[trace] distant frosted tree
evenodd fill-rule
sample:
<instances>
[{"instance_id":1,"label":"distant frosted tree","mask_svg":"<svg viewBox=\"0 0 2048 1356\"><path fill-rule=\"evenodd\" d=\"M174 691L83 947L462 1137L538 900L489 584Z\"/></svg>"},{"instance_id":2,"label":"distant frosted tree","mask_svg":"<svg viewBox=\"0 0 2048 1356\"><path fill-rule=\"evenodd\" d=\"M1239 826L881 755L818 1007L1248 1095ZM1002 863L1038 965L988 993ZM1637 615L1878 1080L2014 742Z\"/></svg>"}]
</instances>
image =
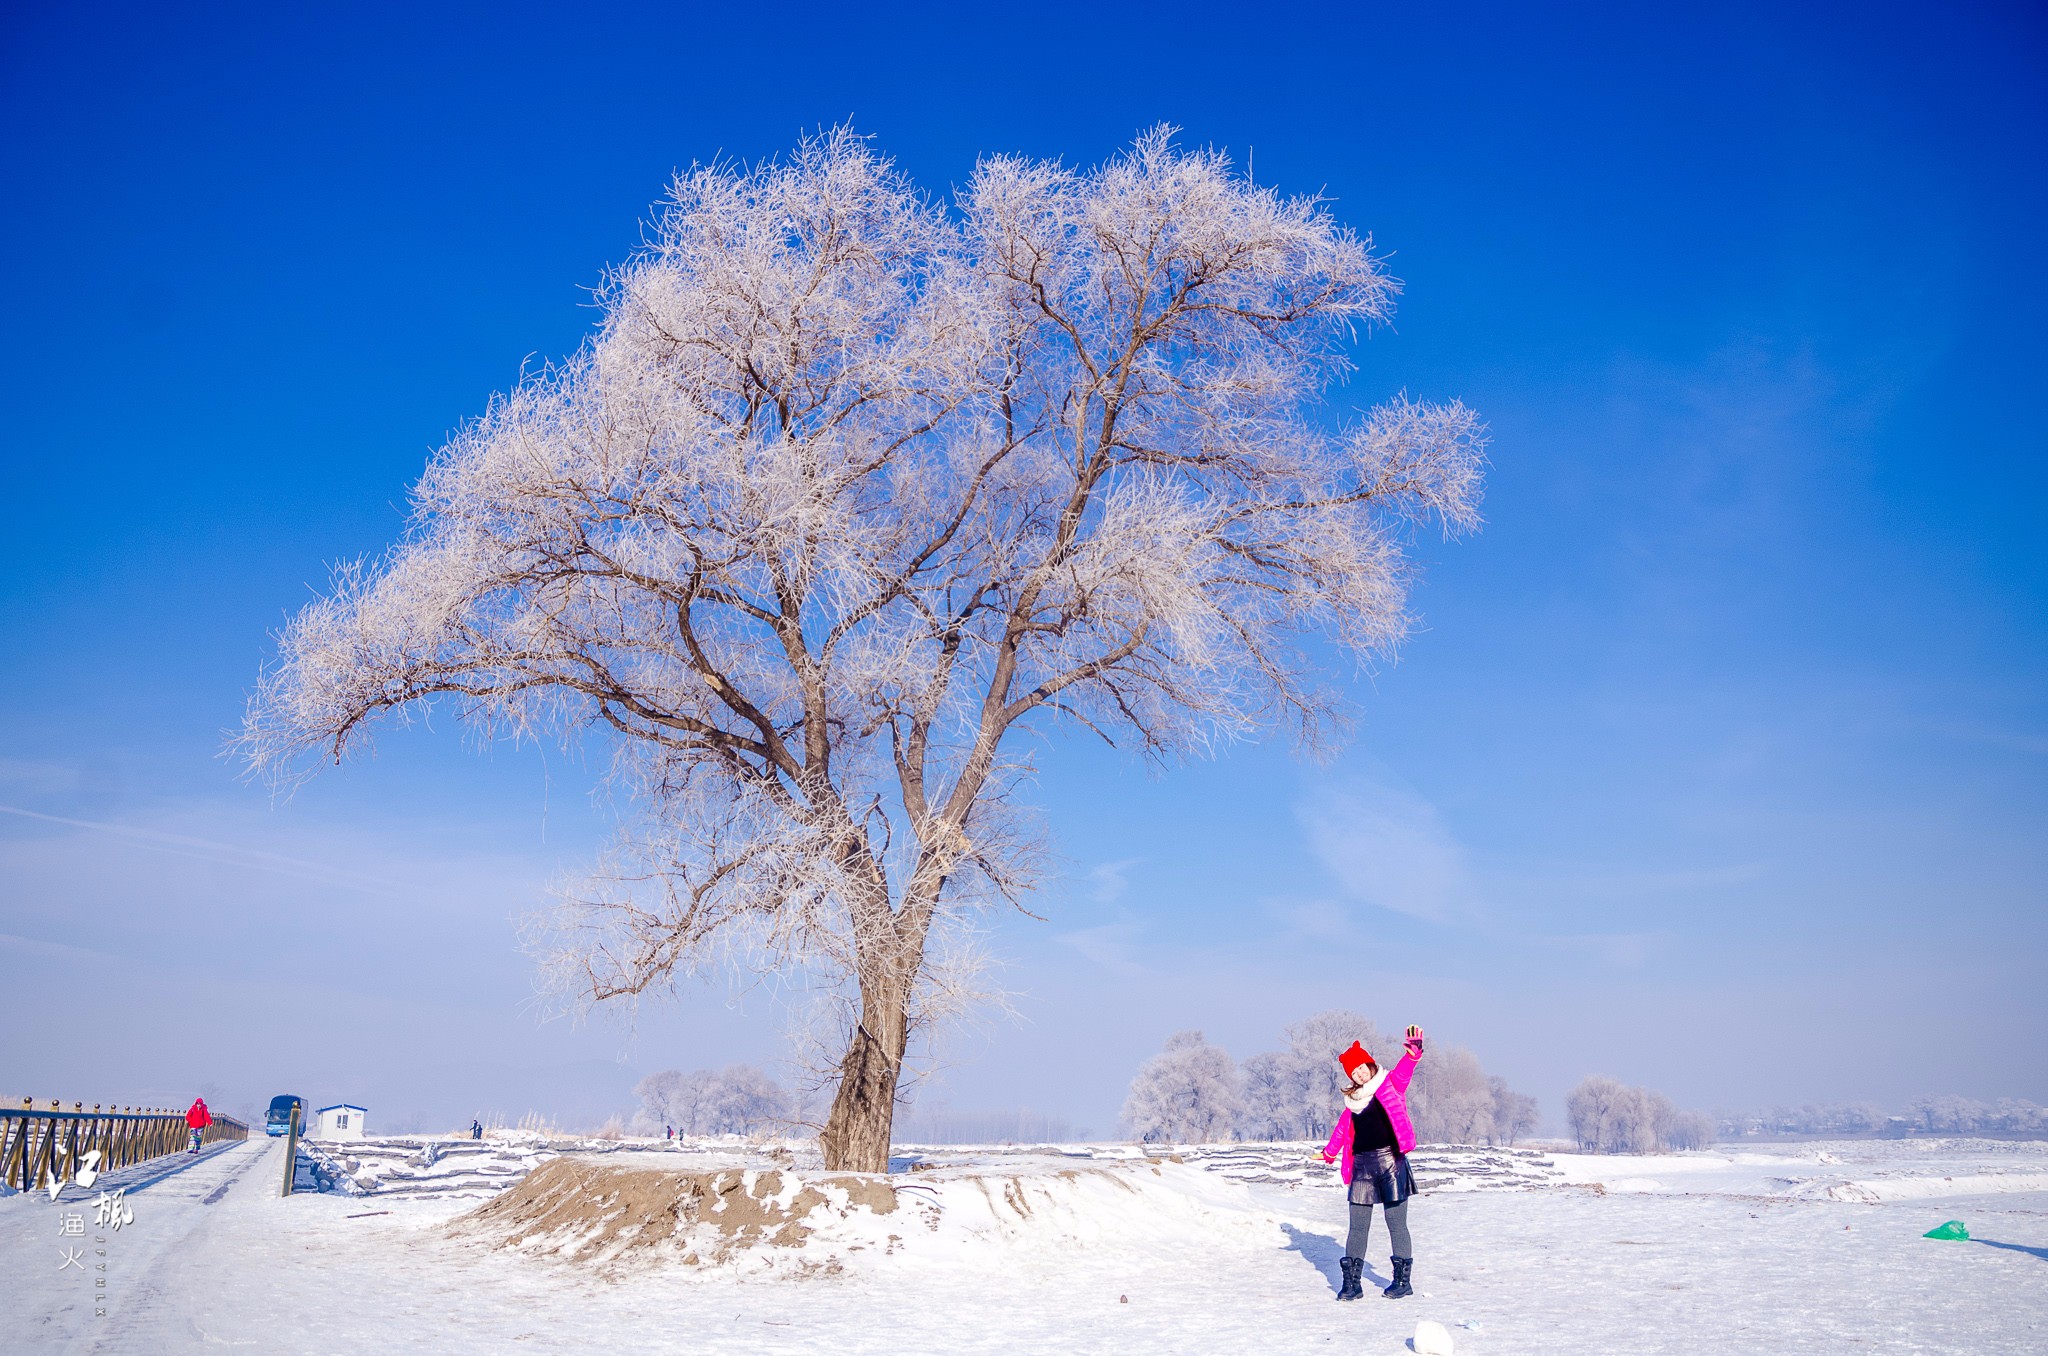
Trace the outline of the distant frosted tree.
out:
<instances>
[{"instance_id":1,"label":"distant frosted tree","mask_svg":"<svg viewBox=\"0 0 2048 1356\"><path fill-rule=\"evenodd\" d=\"M1247 1059L1243 1064L1244 1104L1238 1133L1245 1139L1285 1141L1312 1139L1329 1128L1324 1122L1331 1113L1328 1098L1319 1098L1322 1080L1310 1061L1291 1051L1263 1052Z\"/></svg>"},{"instance_id":2,"label":"distant frosted tree","mask_svg":"<svg viewBox=\"0 0 2048 1356\"><path fill-rule=\"evenodd\" d=\"M1405 1042L1363 1015L1347 1010L1325 1010L1285 1028L1288 1049L1254 1055L1243 1066L1245 1101L1239 1132L1244 1139L1319 1139L1327 1135L1342 1107L1345 1078L1337 1057L1356 1040L1386 1068L1402 1056ZM1535 1125L1535 1100L1509 1091L1502 1080L1488 1078L1476 1056L1469 1050L1437 1042L1417 1067L1407 1095L1411 1118L1420 1142L1481 1143L1509 1142Z\"/></svg>"},{"instance_id":3,"label":"distant frosted tree","mask_svg":"<svg viewBox=\"0 0 2048 1356\"><path fill-rule=\"evenodd\" d=\"M1686 1150L1703 1149L1714 1143L1717 1138L1715 1120L1705 1113L1694 1110L1677 1111L1666 1133L1666 1146L1671 1149Z\"/></svg>"},{"instance_id":4,"label":"distant frosted tree","mask_svg":"<svg viewBox=\"0 0 2048 1356\"><path fill-rule=\"evenodd\" d=\"M2025 1099L2004 1098L2000 1100L1990 1114L1984 1128L1997 1130L2006 1133L2037 1135L2048 1133L2048 1111Z\"/></svg>"},{"instance_id":5,"label":"distant frosted tree","mask_svg":"<svg viewBox=\"0 0 2048 1356\"><path fill-rule=\"evenodd\" d=\"M1801 1106L1795 1113L1778 1113L1776 1128L1804 1134L1856 1134L1882 1129L1886 1119L1883 1111L1871 1103L1849 1103L1845 1104L1809 1104Z\"/></svg>"},{"instance_id":6,"label":"distant frosted tree","mask_svg":"<svg viewBox=\"0 0 2048 1356\"><path fill-rule=\"evenodd\" d=\"M2048 1111L2024 1099L2002 1099L1995 1105L1951 1094L1919 1097L1906 1108L1901 1128L1935 1134L1999 1133L2048 1136ZM1729 1135L1780 1134L1866 1134L1892 1128L1895 1118L1871 1102L1838 1104L1808 1104L1796 1108L1776 1107L1760 1112L1730 1114L1722 1118L1720 1128Z\"/></svg>"},{"instance_id":7,"label":"distant frosted tree","mask_svg":"<svg viewBox=\"0 0 2048 1356\"><path fill-rule=\"evenodd\" d=\"M1330 1008L1288 1026L1283 1033L1290 1053L1302 1064L1305 1083L1302 1117L1312 1139L1327 1135L1341 1109L1345 1079L1337 1057L1356 1040L1386 1068L1401 1056L1399 1038L1390 1038L1371 1020L1351 1010Z\"/></svg>"},{"instance_id":8,"label":"distant frosted tree","mask_svg":"<svg viewBox=\"0 0 2048 1356\"><path fill-rule=\"evenodd\" d=\"M1715 1123L1701 1112L1680 1112L1664 1094L1649 1089L1625 1085L1610 1077L1594 1076L1582 1080L1567 1097L1566 1116L1573 1137L1583 1151L1613 1153L1648 1153L1670 1148L1702 1147L1714 1139Z\"/></svg>"},{"instance_id":9,"label":"distant frosted tree","mask_svg":"<svg viewBox=\"0 0 2048 1356\"><path fill-rule=\"evenodd\" d=\"M1145 1062L1132 1082L1121 1116L1133 1136L1145 1142L1202 1143L1231 1139L1245 1103L1242 1076L1230 1054L1206 1042L1200 1030L1188 1030L1170 1036L1160 1054Z\"/></svg>"},{"instance_id":10,"label":"distant frosted tree","mask_svg":"<svg viewBox=\"0 0 2048 1356\"><path fill-rule=\"evenodd\" d=\"M1053 1144L1086 1138L1085 1130L1056 1115L1024 1109L956 1110L949 1107L918 1104L899 1114L897 1123L902 1141L914 1144Z\"/></svg>"},{"instance_id":11,"label":"distant frosted tree","mask_svg":"<svg viewBox=\"0 0 2048 1356\"><path fill-rule=\"evenodd\" d=\"M1344 1077L1337 1057L1356 1040L1379 1059L1398 1058L1398 1043L1389 1044L1373 1021L1353 1011L1323 1010L1284 1029L1288 1049L1253 1056L1245 1062L1245 1114L1239 1130L1244 1138L1285 1140L1316 1139L1326 1136L1342 1106Z\"/></svg>"},{"instance_id":12,"label":"distant frosted tree","mask_svg":"<svg viewBox=\"0 0 2048 1356\"><path fill-rule=\"evenodd\" d=\"M1589 1076L1581 1081L1566 1097L1566 1115L1571 1135L1581 1150L1593 1152L1608 1150L1620 1137L1617 1128L1625 1113L1623 1105L1630 1090L1617 1080L1602 1076Z\"/></svg>"},{"instance_id":13,"label":"distant frosted tree","mask_svg":"<svg viewBox=\"0 0 2048 1356\"><path fill-rule=\"evenodd\" d=\"M1510 1146L1534 1129L1538 1121L1538 1103L1534 1097L1511 1090L1503 1078L1496 1076L1488 1080L1492 1109L1490 1143Z\"/></svg>"},{"instance_id":14,"label":"distant frosted tree","mask_svg":"<svg viewBox=\"0 0 2048 1356\"><path fill-rule=\"evenodd\" d=\"M1637 1091L1647 1104L1647 1117L1650 1129L1650 1138L1644 1151L1665 1149L1675 1147L1673 1140L1681 1113L1665 1094L1650 1089L1641 1089Z\"/></svg>"},{"instance_id":15,"label":"distant frosted tree","mask_svg":"<svg viewBox=\"0 0 2048 1356\"><path fill-rule=\"evenodd\" d=\"M1184 150L1160 127L1096 168L993 154L976 165L950 201L934 200L848 130L808 139L786 161L700 166L676 177L637 254L599 289L600 326L582 350L490 402L427 466L404 538L382 557L347 569L291 621L250 705L239 748L255 771L285 780L359 748L377 725L451 710L488 737L588 739L626 808L618 848L529 935L551 983L573 1002L629 1001L730 962L800 977L837 1002L834 1096L819 1142L829 1168L884 1171L906 1053L971 990L953 967L978 910L1021 899L1039 877L1042 854L1015 801L1057 728L1088 729L1161 763L1270 731L1322 743L1345 713L1318 659L1386 656L1406 634L1415 534L1477 527L1485 430L1469 408L1395 397L1347 421L1326 405L1359 333L1391 319L1398 283L1321 201L1260 188L1216 150Z\"/></svg>"},{"instance_id":16,"label":"distant frosted tree","mask_svg":"<svg viewBox=\"0 0 2048 1356\"><path fill-rule=\"evenodd\" d=\"M787 1093L772 1077L753 1065L734 1064L718 1070L662 1071L643 1078L633 1090L643 1105L634 1119L635 1132L660 1134L665 1126L687 1135L748 1134L773 1127L787 1119L792 1105Z\"/></svg>"},{"instance_id":17,"label":"distant frosted tree","mask_svg":"<svg viewBox=\"0 0 2048 1356\"><path fill-rule=\"evenodd\" d=\"M1668 1116L1669 1101L1643 1088L1625 1085L1610 1079L1588 1080L1575 1092L1593 1087L1597 1094L1592 1101L1598 1112L1592 1120L1591 1134L1580 1134L1579 1121L1574 1120L1574 1133L1583 1145L1608 1153L1648 1153L1659 1148L1659 1117Z\"/></svg>"},{"instance_id":18,"label":"distant frosted tree","mask_svg":"<svg viewBox=\"0 0 2048 1356\"><path fill-rule=\"evenodd\" d=\"M1983 1128L1991 1109L1978 1100L1951 1094L1921 1097L1909 1105L1908 1114L1920 1129L1930 1133L1966 1134Z\"/></svg>"},{"instance_id":19,"label":"distant frosted tree","mask_svg":"<svg viewBox=\"0 0 2048 1356\"><path fill-rule=\"evenodd\" d=\"M1410 1112L1419 1142L1473 1144L1506 1142L1504 1134L1521 1134L1534 1124L1534 1100L1506 1090L1504 1081L1488 1077L1476 1055L1469 1049L1440 1040L1431 1040L1427 1056L1418 1063L1408 1094ZM1498 1125L1502 1104L1496 1100L1500 1094L1521 1100L1505 1103L1511 1126L1518 1114L1526 1114L1527 1126L1502 1132ZM1402 1048L1399 1039L1391 1039L1389 1058L1398 1058ZM1518 1112L1523 1103L1527 1113Z\"/></svg>"},{"instance_id":20,"label":"distant frosted tree","mask_svg":"<svg viewBox=\"0 0 2048 1356\"><path fill-rule=\"evenodd\" d=\"M1453 1046L1433 1048L1418 1065L1409 1091L1408 1104L1418 1141L1430 1143L1476 1144L1492 1140L1494 1103L1492 1090L1479 1060L1469 1049Z\"/></svg>"}]
</instances>

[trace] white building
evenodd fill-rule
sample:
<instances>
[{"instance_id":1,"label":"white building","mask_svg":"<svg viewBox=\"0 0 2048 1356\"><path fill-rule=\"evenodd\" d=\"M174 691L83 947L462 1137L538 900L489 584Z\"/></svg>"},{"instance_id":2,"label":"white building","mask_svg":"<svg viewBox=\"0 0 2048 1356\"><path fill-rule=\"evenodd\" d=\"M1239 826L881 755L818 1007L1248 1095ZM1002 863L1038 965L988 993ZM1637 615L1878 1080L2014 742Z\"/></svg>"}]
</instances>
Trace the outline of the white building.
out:
<instances>
[{"instance_id":1,"label":"white building","mask_svg":"<svg viewBox=\"0 0 2048 1356\"><path fill-rule=\"evenodd\" d=\"M313 1137L322 1140L361 1140L364 1136L365 1108L349 1104L338 1104L318 1109L316 1127Z\"/></svg>"}]
</instances>

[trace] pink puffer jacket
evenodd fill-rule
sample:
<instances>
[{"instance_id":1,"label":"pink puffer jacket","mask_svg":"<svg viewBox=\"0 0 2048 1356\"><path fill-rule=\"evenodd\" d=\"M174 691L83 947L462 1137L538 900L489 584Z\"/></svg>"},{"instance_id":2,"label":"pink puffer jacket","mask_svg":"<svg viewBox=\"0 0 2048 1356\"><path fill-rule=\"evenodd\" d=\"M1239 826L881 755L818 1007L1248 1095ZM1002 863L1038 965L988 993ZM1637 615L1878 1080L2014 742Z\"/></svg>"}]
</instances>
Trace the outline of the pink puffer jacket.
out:
<instances>
[{"instance_id":1,"label":"pink puffer jacket","mask_svg":"<svg viewBox=\"0 0 2048 1356\"><path fill-rule=\"evenodd\" d=\"M1416 1139L1405 1105L1405 1095L1423 1048L1421 1040L1410 1040L1405 1043L1405 1054L1388 1073L1375 1095L1386 1111L1402 1154L1413 1151ZM1353 1176L1353 1116L1348 1107L1340 1114L1323 1151L1325 1161L1336 1161L1341 1152L1341 1178L1347 1185Z\"/></svg>"}]
</instances>

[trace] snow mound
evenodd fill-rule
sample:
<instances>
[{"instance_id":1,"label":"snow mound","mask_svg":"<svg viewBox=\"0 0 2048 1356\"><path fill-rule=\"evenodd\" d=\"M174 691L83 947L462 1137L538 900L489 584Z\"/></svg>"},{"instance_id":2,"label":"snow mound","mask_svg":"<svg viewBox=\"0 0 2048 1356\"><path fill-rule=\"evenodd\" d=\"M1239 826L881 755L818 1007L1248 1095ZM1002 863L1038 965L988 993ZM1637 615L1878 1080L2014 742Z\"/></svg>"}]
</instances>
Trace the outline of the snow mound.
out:
<instances>
[{"instance_id":1,"label":"snow mound","mask_svg":"<svg viewBox=\"0 0 2048 1356\"><path fill-rule=\"evenodd\" d=\"M1891 1202L1942 1199L1947 1197L2048 1192L2048 1173L2005 1172L1991 1171L1939 1176L1883 1175L1859 1179L1840 1179L1796 1182L1786 1194L1794 1199L1816 1199L1873 1204Z\"/></svg>"},{"instance_id":2,"label":"snow mound","mask_svg":"<svg viewBox=\"0 0 2048 1356\"><path fill-rule=\"evenodd\" d=\"M1608 1191L1620 1193L1658 1193L1666 1190L1665 1184L1658 1179L1646 1177L1623 1177L1607 1181L1603 1184Z\"/></svg>"},{"instance_id":3,"label":"snow mound","mask_svg":"<svg viewBox=\"0 0 2048 1356\"><path fill-rule=\"evenodd\" d=\"M983 1264L998 1251L1009 1265L1034 1254L1057 1260L1078 1248L1185 1247L1194 1239L1268 1249L1282 1238L1277 1221L1254 1209L1247 1188L1185 1165L1165 1163L1076 1167L1057 1164L989 1170L961 1168L916 1174L916 1181L872 1175L809 1173L771 1167L681 1171L559 1158L544 1164L494 1200L449 1223L451 1231L495 1247L614 1272L630 1266L678 1266L749 1274L832 1275L856 1268Z\"/></svg>"}]
</instances>

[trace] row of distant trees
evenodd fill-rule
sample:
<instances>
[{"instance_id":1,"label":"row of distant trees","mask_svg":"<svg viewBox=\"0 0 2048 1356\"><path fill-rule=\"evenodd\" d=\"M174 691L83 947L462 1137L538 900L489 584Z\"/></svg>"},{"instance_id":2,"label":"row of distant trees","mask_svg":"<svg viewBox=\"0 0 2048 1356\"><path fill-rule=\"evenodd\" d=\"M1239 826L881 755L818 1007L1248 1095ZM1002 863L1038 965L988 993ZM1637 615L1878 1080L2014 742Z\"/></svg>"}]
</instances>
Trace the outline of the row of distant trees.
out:
<instances>
[{"instance_id":1,"label":"row of distant trees","mask_svg":"<svg viewBox=\"0 0 2048 1356\"><path fill-rule=\"evenodd\" d=\"M670 1130L685 1136L746 1135L794 1129L811 1111L763 1069L738 1062L720 1069L666 1070L644 1077L633 1089L641 1105L630 1121L610 1128L622 1133L659 1136ZM1060 1142L1078 1138L1076 1127L1061 1117L1024 1110L970 1110L919 1106L906 1111L897 1121L899 1139L927 1144Z\"/></svg>"},{"instance_id":2,"label":"row of distant trees","mask_svg":"<svg viewBox=\"0 0 2048 1356\"><path fill-rule=\"evenodd\" d=\"M1388 1068L1402 1055L1402 1040L1358 1013L1330 1009L1285 1028L1285 1048L1251 1056L1241 1065L1197 1031L1177 1032L1134 1078L1121 1115L1132 1136L1147 1142L1198 1143L1232 1140L1310 1140L1327 1136L1341 1107L1344 1078L1336 1059L1355 1039ZM1425 1142L1511 1144L1534 1128L1538 1116L1535 1098L1511 1090L1501 1078L1489 1077L1472 1051L1432 1040L1408 1090L1408 1108L1419 1139Z\"/></svg>"},{"instance_id":3,"label":"row of distant trees","mask_svg":"<svg viewBox=\"0 0 2048 1356\"><path fill-rule=\"evenodd\" d=\"M1850 1135L1876 1133L1986 1134L2048 1136L2048 1109L2024 1099L2004 1098L1992 1104L1953 1094L1918 1098L1901 1112L1888 1112L1871 1102L1858 1102L1776 1107L1757 1112L1727 1113L1720 1117L1719 1128L1724 1137L1776 1134Z\"/></svg>"},{"instance_id":4,"label":"row of distant trees","mask_svg":"<svg viewBox=\"0 0 2048 1356\"><path fill-rule=\"evenodd\" d=\"M1131 1135L1153 1143L1320 1139L1328 1133L1341 1102L1343 1079L1334 1057L1355 1039L1387 1064L1398 1058L1402 1043L1360 1014L1326 1010L1285 1029L1286 1048L1257 1054L1240 1064L1196 1030L1175 1034L1134 1079L1122 1115ZM2012 1097L1989 1103L1955 1095L1921 1097L1897 1114L1869 1102L1814 1104L1711 1116L1678 1108L1661 1092L1598 1076L1584 1079L1567 1097L1565 1111L1571 1138L1587 1152L1641 1153L1702 1148L1718 1139L1771 1134L1851 1135L1881 1133L2048 1135L2048 1107ZM643 1078L633 1091L642 1104L629 1125L634 1134L750 1134L789 1128L798 1115L796 1099L764 1069L734 1063L721 1069L665 1070ZM1537 1125L1537 1101L1487 1074L1471 1051L1433 1041L1410 1086L1408 1104L1420 1141L1511 1145ZM1075 1128L1060 1118L1023 1111L980 1112L917 1108L904 1117L905 1138L931 1143L1054 1141L1075 1138Z\"/></svg>"},{"instance_id":5,"label":"row of distant trees","mask_svg":"<svg viewBox=\"0 0 2048 1356\"><path fill-rule=\"evenodd\" d=\"M667 1070L648 1075L633 1090L642 1103L629 1126L635 1134L660 1135L671 1128L679 1135L751 1134L788 1125L796 1104L786 1090L766 1072L753 1065L738 1063L719 1069Z\"/></svg>"},{"instance_id":6,"label":"row of distant trees","mask_svg":"<svg viewBox=\"0 0 2048 1356\"><path fill-rule=\"evenodd\" d=\"M896 1142L929 1145L962 1144L1041 1144L1070 1142L1087 1138L1085 1130L1062 1117L1025 1108L995 1109L963 1109L918 1103L899 1113L895 1125Z\"/></svg>"},{"instance_id":7,"label":"row of distant trees","mask_svg":"<svg viewBox=\"0 0 2048 1356\"><path fill-rule=\"evenodd\" d=\"M1610 1077L1594 1076L1582 1080L1567 1097L1566 1116L1572 1138L1583 1151L1609 1153L1644 1153L1703 1148L1716 1140L1716 1124L1706 1113L1678 1109L1667 1096L1654 1090L1627 1085Z\"/></svg>"}]
</instances>

